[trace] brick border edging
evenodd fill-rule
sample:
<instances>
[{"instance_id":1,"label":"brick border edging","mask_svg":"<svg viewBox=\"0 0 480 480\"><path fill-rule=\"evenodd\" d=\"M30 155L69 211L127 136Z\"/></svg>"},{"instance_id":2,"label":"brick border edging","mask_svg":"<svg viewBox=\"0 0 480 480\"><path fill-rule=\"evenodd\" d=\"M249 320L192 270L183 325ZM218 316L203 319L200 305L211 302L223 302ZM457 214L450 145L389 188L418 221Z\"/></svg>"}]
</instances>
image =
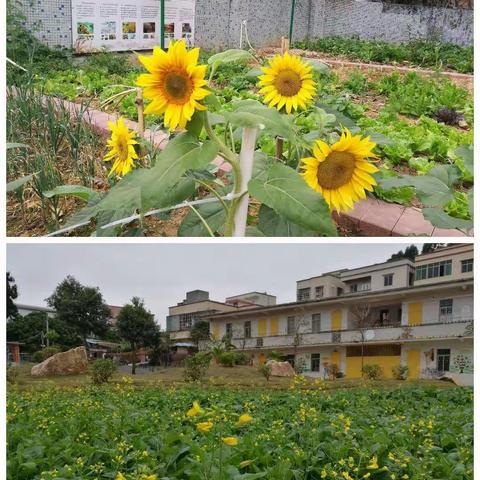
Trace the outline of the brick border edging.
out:
<instances>
[{"instance_id":1,"label":"brick border edging","mask_svg":"<svg viewBox=\"0 0 480 480\"><path fill-rule=\"evenodd\" d=\"M334 215L337 220L369 236L408 236L413 235L433 237L471 237L467 232L453 229L442 229L435 227L424 218L420 210L410 207L405 207L398 204L394 204L371 198L358 202L353 210L339 215ZM110 137L110 132L108 125L108 121L116 121L120 116L93 109L86 109L81 118L103 137ZM146 129L143 137L162 150L168 141L168 136L165 132ZM221 157L217 157L213 162L221 172L228 172L232 168ZM77 113L82 107L78 104L63 100L58 100L73 114ZM131 120L125 119L126 127L137 131L138 123Z\"/></svg>"}]
</instances>

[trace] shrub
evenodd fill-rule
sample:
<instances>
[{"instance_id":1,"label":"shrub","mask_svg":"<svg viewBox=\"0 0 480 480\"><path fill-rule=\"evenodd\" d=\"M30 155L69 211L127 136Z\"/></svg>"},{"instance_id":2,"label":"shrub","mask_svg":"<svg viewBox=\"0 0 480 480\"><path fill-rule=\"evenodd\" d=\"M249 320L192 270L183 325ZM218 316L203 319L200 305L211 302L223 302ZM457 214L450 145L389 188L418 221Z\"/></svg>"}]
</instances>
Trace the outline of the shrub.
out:
<instances>
[{"instance_id":1,"label":"shrub","mask_svg":"<svg viewBox=\"0 0 480 480\"><path fill-rule=\"evenodd\" d=\"M301 374L306 371L306 362L304 358L302 357L299 358L295 360L294 369L296 374Z\"/></svg>"},{"instance_id":2,"label":"shrub","mask_svg":"<svg viewBox=\"0 0 480 480\"><path fill-rule=\"evenodd\" d=\"M268 360L283 361L283 358L282 354L276 351L271 351L267 353L266 356Z\"/></svg>"},{"instance_id":3,"label":"shrub","mask_svg":"<svg viewBox=\"0 0 480 480\"><path fill-rule=\"evenodd\" d=\"M218 360L219 364L225 367L233 367L236 363L238 354L234 352L228 351L229 352L225 352L221 353L218 357Z\"/></svg>"},{"instance_id":4,"label":"shrub","mask_svg":"<svg viewBox=\"0 0 480 480\"><path fill-rule=\"evenodd\" d=\"M204 379L206 375L211 362L212 354L209 352L199 352L194 355L187 357L184 361L184 378L186 382L195 382L200 381Z\"/></svg>"},{"instance_id":5,"label":"shrub","mask_svg":"<svg viewBox=\"0 0 480 480\"><path fill-rule=\"evenodd\" d=\"M408 366L403 366L399 365L392 368L392 374L394 379L399 380L406 380L408 376L408 372L409 370Z\"/></svg>"},{"instance_id":6,"label":"shrub","mask_svg":"<svg viewBox=\"0 0 480 480\"><path fill-rule=\"evenodd\" d=\"M380 365L376 364L367 364L363 366L362 371L364 377L370 380L377 380L381 378L383 374L383 370Z\"/></svg>"},{"instance_id":7,"label":"shrub","mask_svg":"<svg viewBox=\"0 0 480 480\"><path fill-rule=\"evenodd\" d=\"M264 376L267 381L269 381L271 374L271 366L266 363L263 363L259 368L260 373Z\"/></svg>"},{"instance_id":8,"label":"shrub","mask_svg":"<svg viewBox=\"0 0 480 480\"><path fill-rule=\"evenodd\" d=\"M90 369L90 374L92 381L95 385L99 385L105 383L107 383L114 373L116 372L117 368L116 364L110 359L101 359L93 362Z\"/></svg>"},{"instance_id":9,"label":"shrub","mask_svg":"<svg viewBox=\"0 0 480 480\"><path fill-rule=\"evenodd\" d=\"M324 366L327 376L332 380L337 379L335 378L340 378L344 375L340 372L338 365L333 363L334 364L328 364Z\"/></svg>"},{"instance_id":10,"label":"shrub","mask_svg":"<svg viewBox=\"0 0 480 480\"><path fill-rule=\"evenodd\" d=\"M7 366L6 378L8 383L13 384L17 383L19 372L18 367L14 365L10 362Z\"/></svg>"},{"instance_id":11,"label":"shrub","mask_svg":"<svg viewBox=\"0 0 480 480\"><path fill-rule=\"evenodd\" d=\"M49 346L51 347L46 347L43 349L39 351L33 353L32 357L32 361L36 363L40 363L44 361L48 358L60 352L60 348L53 346Z\"/></svg>"},{"instance_id":12,"label":"shrub","mask_svg":"<svg viewBox=\"0 0 480 480\"><path fill-rule=\"evenodd\" d=\"M244 352L236 352L235 355L235 364L238 365L251 365L252 361L251 356L248 354Z\"/></svg>"}]
</instances>

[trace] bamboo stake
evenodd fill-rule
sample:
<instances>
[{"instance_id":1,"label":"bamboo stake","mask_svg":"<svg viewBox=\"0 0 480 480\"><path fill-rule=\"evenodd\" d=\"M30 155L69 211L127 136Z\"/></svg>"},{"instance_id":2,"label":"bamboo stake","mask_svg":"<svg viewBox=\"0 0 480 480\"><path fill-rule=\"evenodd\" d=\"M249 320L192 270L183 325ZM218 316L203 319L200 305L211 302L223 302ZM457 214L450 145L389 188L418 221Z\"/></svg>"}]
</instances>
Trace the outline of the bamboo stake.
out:
<instances>
[{"instance_id":1,"label":"bamboo stake","mask_svg":"<svg viewBox=\"0 0 480 480\"><path fill-rule=\"evenodd\" d=\"M143 137L145 128L144 123L144 106L143 93L141 88L137 88L137 93L136 97L135 102L137 106L138 120L138 126L137 131L140 136Z\"/></svg>"},{"instance_id":2,"label":"bamboo stake","mask_svg":"<svg viewBox=\"0 0 480 480\"><path fill-rule=\"evenodd\" d=\"M257 130L254 128L244 128L242 136L242 144L239 158L241 174L240 192L244 193L240 199L234 218L234 226L233 237L244 237L246 232L249 202L248 188L248 184L252 176Z\"/></svg>"}]
</instances>

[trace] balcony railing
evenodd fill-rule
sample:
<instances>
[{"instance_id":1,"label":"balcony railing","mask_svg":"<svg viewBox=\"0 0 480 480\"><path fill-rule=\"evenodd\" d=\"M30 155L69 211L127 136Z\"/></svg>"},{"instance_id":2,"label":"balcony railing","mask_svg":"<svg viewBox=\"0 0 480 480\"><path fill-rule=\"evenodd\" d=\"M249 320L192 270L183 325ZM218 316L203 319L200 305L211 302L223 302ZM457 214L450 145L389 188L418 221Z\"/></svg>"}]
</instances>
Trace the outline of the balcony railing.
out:
<instances>
[{"instance_id":1,"label":"balcony railing","mask_svg":"<svg viewBox=\"0 0 480 480\"><path fill-rule=\"evenodd\" d=\"M425 323L421 325L407 326L402 325L376 328L372 328L373 337L369 337L366 343L396 342L403 342L416 340L473 337L473 318L457 319L447 322ZM361 334L359 330L351 329L350 330L332 331L317 333L300 333L300 345L307 346L350 344L361 343ZM240 348L252 349L259 348L274 348L294 346L295 335L278 335L276 336L255 337L247 339L232 339L232 343Z\"/></svg>"}]
</instances>

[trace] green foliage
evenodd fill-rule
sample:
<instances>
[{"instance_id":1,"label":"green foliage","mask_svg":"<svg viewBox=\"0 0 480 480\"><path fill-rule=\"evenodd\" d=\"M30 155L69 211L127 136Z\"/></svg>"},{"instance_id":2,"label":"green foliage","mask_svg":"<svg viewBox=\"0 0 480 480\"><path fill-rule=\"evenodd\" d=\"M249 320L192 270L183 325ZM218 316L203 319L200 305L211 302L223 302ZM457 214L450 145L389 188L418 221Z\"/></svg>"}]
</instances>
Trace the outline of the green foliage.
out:
<instances>
[{"instance_id":1,"label":"green foliage","mask_svg":"<svg viewBox=\"0 0 480 480\"><path fill-rule=\"evenodd\" d=\"M218 356L218 360L219 364L225 367L233 367L236 363L236 353L232 351L227 351L222 353Z\"/></svg>"},{"instance_id":2,"label":"green foliage","mask_svg":"<svg viewBox=\"0 0 480 480\"><path fill-rule=\"evenodd\" d=\"M365 378L371 380L379 380L383 375L383 370L381 366L377 364L365 364L362 369L362 373Z\"/></svg>"},{"instance_id":3,"label":"green foliage","mask_svg":"<svg viewBox=\"0 0 480 480\"><path fill-rule=\"evenodd\" d=\"M6 274L6 287L7 309L7 319L11 319L15 318L18 314L18 309L14 301L18 296L18 291L17 286L14 282L16 281L8 271Z\"/></svg>"},{"instance_id":4,"label":"green foliage","mask_svg":"<svg viewBox=\"0 0 480 480\"><path fill-rule=\"evenodd\" d=\"M34 391L10 389L6 398L8 479L97 478L114 479L120 471L127 480L141 480L153 475L174 480L195 480L201 478L214 480L263 478L273 480L320 478L324 470L328 478L335 478L333 472L345 471L353 478L361 478L368 473L380 480L395 478L469 480L473 479L473 390L468 388L443 388L405 384L400 388L352 388L328 391L270 390L264 394L257 389L200 388L194 385L161 388L157 385L133 389L129 384L119 384L70 389L46 388ZM220 436L237 435L239 442L235 448L220 448ZM197 433L196 423L213 419L214 426L208 434ZM242 428L234 427L246 408L255 420ZM196 399L204 413L189 420L185 415ZM373 456L377 456L378 470L367 469ZM254 461L240 470L239 464L246 459Z\"/></svg>"},{"instance_id":5,"label":"green foliage","mask_svg":"<svg viewBox=\"0 0 480 480\"><path fill-rule=\"evenodd\" d=\"M100 336L106 333L108 328L107 321L110 317L110 309L104 301L101 293L98 287L89 287L81 285L73 276L67 276L56 288L52 295L46 299L48 305L56 311L56 317L61 321L70 325L77 335L79 339L83 341L88 335L96 334Z\"/></svg>"},{"instance_id":6,"label":"green foliage","mask_svg":"<svg viewBox=\"0 0 480 480\"><path fill-rule=\"evenodd\" d=\"M9 362L7 365L6 372L6 377L7 383L12 384L16 384L18 380L19 372L18 366L14 365L13 364Z\"/></svg>"},{"instance_id":7,"label":"green foliage","mask_svg":"<svg viewBox=\"0 0 480 480\"><path fill-rule=\"evenodd\" d=\"M186 382L199 382L203 380L206 376L209 367L211 362L212 354L209 352L199 352L194 355L188 357L184 361L184 378Z\"/></svg>"},{"instance_id":8,"label":"green foliage","mask_svg":"<svg viewBox=\"0 0 480 480\"><path fill-rule=\"evenodd\" d=\"M44 361L48 358L60 352L61 351L59 347L53 346L49 346L51 347L46 347L36 352L32 355L32 360L36 363L40 363Z\"/></svg>"},{"instance_id":9,"label":"green foliage","mask_svg":"<svg viewBox=\"0 0 480 480\"><path fill-rule=\"evenodd\" d=\"M400 365L399 365L392 368L392 375L394 379L399 380L405 380L408 378L408 374L409 370L408 366Z\"/></svg>"},{"instance_id":10,"label":"green foliage","mask_svg":"<svg viewBox=\"0 0 480 480\"><path fill-rule=\"evenodd\" d=\"M116 364L110 359L100 359L93 362L90 366L90 374L93 384L100 385L108 382L115 372L116 372L117 368Z\"/></svg>"},{"instance_id":11,"label":"green foliage","mask_svg":"<svg viewBox=\"0 0 480 480\"><path fill-rule=\"evenodd\" d=\"M190 336L193 342L197 344L197 347L200 341L204 341L210 339L210 323L205 320L200 320L195 322L190 332Z\"/></svg>"},{"instance_id":12,"label":"green foliage","mask_svg":"<svg viewBox=\"0 0 480 480\"><path fill-rule=\"evenodd\" d=\"M269 381L271 374L272 368L271 370L271 365L267 364L268 363L263 363L259 368L260 373L264 376L267 381Z\"/></svg>"},{"instance_id":13,"label":"green foliage","mask_svg":"<svg viewBox=\"0 0 480 480\"><path fill-rule=\"evenodd\" d=\"M294 47L337 55L364 62L373 62L390 64L395 63L408 63L415 66L438 69L451 69L463 73L473 73L473 47L464 47L448 43L417 40L399 44L372 40L361 40L357 38L333 37L323 37L323 38L295 43Z\"/></svg>"}]
</instances>

